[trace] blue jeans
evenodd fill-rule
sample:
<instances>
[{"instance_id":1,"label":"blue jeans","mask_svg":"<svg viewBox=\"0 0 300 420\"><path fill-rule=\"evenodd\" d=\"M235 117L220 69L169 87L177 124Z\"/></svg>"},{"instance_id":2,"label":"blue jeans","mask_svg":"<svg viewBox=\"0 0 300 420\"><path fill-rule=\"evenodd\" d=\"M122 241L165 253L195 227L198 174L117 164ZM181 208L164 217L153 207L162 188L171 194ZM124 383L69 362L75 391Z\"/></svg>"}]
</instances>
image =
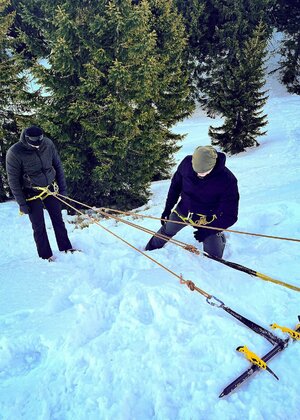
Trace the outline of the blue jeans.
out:
<instances>
[{"instance_id":1,"label":"blue jeans","mask_svg":"<svg viewBox=\"0 0 300 420\"><path fill-rule=\"evenodd\" d=\"M154 235L147 244L145 249L148 251L161 248L165 245L168 240L174 236L187 225L175 223L172 222L182 221L176 213L172 212L167 222L161 227L157 233L167 236L169 238L161 238ZM210 255L222 258L225 246L226 240L223 232L216 232L218 233L213 233L209 236L203 241L203 250Z\"/></svg>"}]
</instances>

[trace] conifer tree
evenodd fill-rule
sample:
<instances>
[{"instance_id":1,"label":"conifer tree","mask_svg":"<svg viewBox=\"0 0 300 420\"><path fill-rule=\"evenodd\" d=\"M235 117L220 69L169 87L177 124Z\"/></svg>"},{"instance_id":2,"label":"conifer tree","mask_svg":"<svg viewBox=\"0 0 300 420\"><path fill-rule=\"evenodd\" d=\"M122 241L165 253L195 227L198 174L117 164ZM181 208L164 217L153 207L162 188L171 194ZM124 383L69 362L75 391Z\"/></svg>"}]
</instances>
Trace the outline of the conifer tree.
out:
<instances>
[{"instance_id":1,"label":"conifer tree","mask_svg":"<svg viewBox=\"0 0 300 420\"><path fill-rule=\"evenodd\" d=\"M260 65L260 76L250 74L245 63L245 57L248 53L250 39L255 38L254 32L260 21L265 22L269 20L268 15L273 0L229 0L225 2L221 0L206 0L202 2L203 10L198 15L198 23L192 27L197 31L188 38L194 47L189 50L194 56L196 67L194 74L194 83L197 98L209 117L220 115L226 118L223 128L211 129L210 133L214 139L214 144L218 144L226 150L232 153L237 153L250 145L258 145L254 135L258 130L253 128L259 123L265 125L265 119L259 115L259 109L265 101L265 95L258 86L263 85L263 62L264 54L257 50L257 55L262 61L259 66L258 62L253 63L253 70L257 71ZM188 2L193 9L194 0L178 0L181 10L186 13ZM272 32L267 24L260 38L265 37L260 45L261 49ZM253 126L251 137L247 134L249 130L244 125ZM260 77L260 81L253 84L251 77ZM222 134L222 142L219 136L223 129L227 132ZM249 113L246 119L245 113ZM252 53L256 54L255 48ZM254 117L256 122L252 122ZM251 108L255 107L256 111Z\"/></svg>"},{"instance_id":2,"label":"conifer tree","mask_svg":"<svg viewBox=\"0 0 300 420\"><path fill-rule=\"evenodd\" d=\"M276 0L272 16L274 16L274 24L278 31L282 32L284 36L280 46L281 59L280 60L280 79L290 93L300 94L300 4L298 0L287 1L285 0Z\"/></svg>"},{"instance_id":3,"label":"conifer tree","mask_svg":"<svg viewBox=\"0 0 300 420\"><path fill-rule=\"evenodd\" d=\"M201 73L201 64L206 55L206 46L210 45L209 35L212 33L209 29L204 27L204 20L207 15L207 11L205 9L205 2L197 0L176 0L176 4L179 11L183 18L186 30L187 40L187 45L185 49L184 57L189 73L190 78L189 82L191 89L191 96L195 102L196 102L199 97L199 81L202 80L200 75Z\"/></svg>"},{"instance_id":4,"label":"conifer tree","mask_svg":"<svg viewBox=\"0 0 300 420\"><path fill-rule=\"evenodd\" d=\"M11 144L18 140L18 124L22 123L26 109L26 102L30 99L30 95L26 91L26 77L21 75L23 68L22 61L14 54L12 40L8 35L9 31L14 19L14 13L9 12L10 0L0 0L0 201L5 201L10 194L7 183L5 167L5 163L6 153Z\"/></svg>"},{"instance_id":5,"label":"conifer tree","mask_svg":"<svg viewBox=\"0 0 300 420\"><path fill-rule=\"evenodd\" d=\"M263 89L265 82L265 67L264 65L267 53L266 48L267 41L265 35L264 25L260 23L253 33L252 37L244 43L244 45L240 52L235 54L235 66L226 63L220 74L220 69L216 68L216 78L219 82L215 91L215 96L214 100L218 105L218 110L222 110L221 114L224 119L224 124L219 127L210 127L209 134L212 138L212 144L220 146L224 151L229 153L234 154L244 151L247 147L258 146L257 137L267 133L261 129L267 124L267 120L262 108L267 100L267 91Z\"/></svg>"},{"instance_id":6,"label":"conifer tree","mask_svg":"<svg viewBox=\"0 0 300 420\"><path fill-rule=\"evenodd\" d=\"M63 1L32 0L23 4L22 20L41 34L36 51L29 32L23 34L23 39L32 53L48 59L47 67L37 61L32 69L40 84L46 89L47 94L39 111L40 120L47 133L58 143L69 183L69 195L90 204L131 207L144 203L149 193L148 188L150 181L167 174L181 136L172 133L171 128L176 122L188 115L193 106L189 98L188 77L182 58L185 45L184 26L171 0L144 0L136 3L130 0L90 1L69 0ZM40 10L38 20L35 14L35 6ZM44 52L40 55L40 48L44 44Z\"/></svg>"}]
</instances>

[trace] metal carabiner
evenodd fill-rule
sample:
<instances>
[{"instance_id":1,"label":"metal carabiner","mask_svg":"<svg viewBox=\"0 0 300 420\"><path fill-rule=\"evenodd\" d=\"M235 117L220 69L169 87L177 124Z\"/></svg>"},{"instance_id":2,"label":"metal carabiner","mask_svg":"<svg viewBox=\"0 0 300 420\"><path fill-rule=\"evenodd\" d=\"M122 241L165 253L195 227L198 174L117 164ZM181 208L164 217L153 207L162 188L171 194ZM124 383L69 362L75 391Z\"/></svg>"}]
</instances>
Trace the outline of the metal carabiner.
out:
<instances>
[{"instance_id":1,"label":"metal carabiner","mask_svg":"<svg viewBox=\"0 0 300 420\"><path fill-rule=\"evenodd\" d=\"M212 306L218 307L220 308L224 307L224 302L223 302L214 296L212 294L211 296L206 298L207 303L211 305Z\"/></svg>"}]
</instances>

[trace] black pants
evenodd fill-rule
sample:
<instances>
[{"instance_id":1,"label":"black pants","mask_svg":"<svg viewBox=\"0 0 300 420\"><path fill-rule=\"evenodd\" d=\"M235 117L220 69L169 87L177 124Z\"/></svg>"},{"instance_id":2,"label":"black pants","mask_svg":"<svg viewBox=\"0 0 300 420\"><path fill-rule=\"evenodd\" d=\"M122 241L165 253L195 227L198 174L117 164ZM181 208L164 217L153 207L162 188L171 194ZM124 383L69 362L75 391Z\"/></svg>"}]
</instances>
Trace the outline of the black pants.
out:
<instances>
[{"instance_id":1,"label":"black pants","mask_svg":"<svg viewBox=\"0 0 300 420\"><path fill-rule=\"evenodd\" d=\"M53 255L46 230L44 215L44 207L47 209L53 226L59 250L64 251L72 248L62 216L60 202L53 196L49 196L42 201L41 199L37 199L27 202L30 208L30 212L29 217L32 224L34 239L36 244L39 257L47 259Z\"/></svg>"},{"instance_id":2,"label":"black pants","mask_svg":"<svg viewBox=\"0 0 300 420\"><path fill-rule=\"evenodd\" d=\"M155 249L162 248L168 240L174 236L182 229L188 225L173 223L171 221L182 221L177 214L173 212L170 216L169 220L161 227L157 233L168 236L169 239L165 239L154 236L149 241L146 246L146 250L150 251ZM223 233L218 232L207 237L203 242L203 250L209 254L217 257L222 258L225 246L226 241L225 237Z\"/></svg>"}]
</instances>

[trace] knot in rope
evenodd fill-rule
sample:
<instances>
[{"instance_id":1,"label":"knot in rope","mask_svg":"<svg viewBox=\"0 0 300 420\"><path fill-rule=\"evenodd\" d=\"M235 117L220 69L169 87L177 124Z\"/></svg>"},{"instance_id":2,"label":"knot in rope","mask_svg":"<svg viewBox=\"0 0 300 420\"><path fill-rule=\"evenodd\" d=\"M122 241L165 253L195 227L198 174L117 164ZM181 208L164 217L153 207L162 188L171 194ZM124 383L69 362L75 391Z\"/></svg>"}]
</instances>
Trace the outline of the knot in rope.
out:
<instances>
[{"instance_id":1,"label":"knot in rope","mask_svg":"<svg viewBox=\"0 0 300 420\"><path fill-rule=\"evenodd\" d=\"M200 251L195 246L188 244L185 247L184 245L184 249L188 251L197 255L200 255Z\"/></svg>"},{"instance_id":2,"label":"knot in rope","mask_svg":"<svg viewBox=\"0 0 300 420\"><path fill-rule=\"evenodd\" d=\"M192 291L194 291L195 290L195 286L194 282L193 282L190 280L184 280L181 274L180 279L180 283L183 284L187 285L188 288Z\"/></svg>"}]
</instances>

